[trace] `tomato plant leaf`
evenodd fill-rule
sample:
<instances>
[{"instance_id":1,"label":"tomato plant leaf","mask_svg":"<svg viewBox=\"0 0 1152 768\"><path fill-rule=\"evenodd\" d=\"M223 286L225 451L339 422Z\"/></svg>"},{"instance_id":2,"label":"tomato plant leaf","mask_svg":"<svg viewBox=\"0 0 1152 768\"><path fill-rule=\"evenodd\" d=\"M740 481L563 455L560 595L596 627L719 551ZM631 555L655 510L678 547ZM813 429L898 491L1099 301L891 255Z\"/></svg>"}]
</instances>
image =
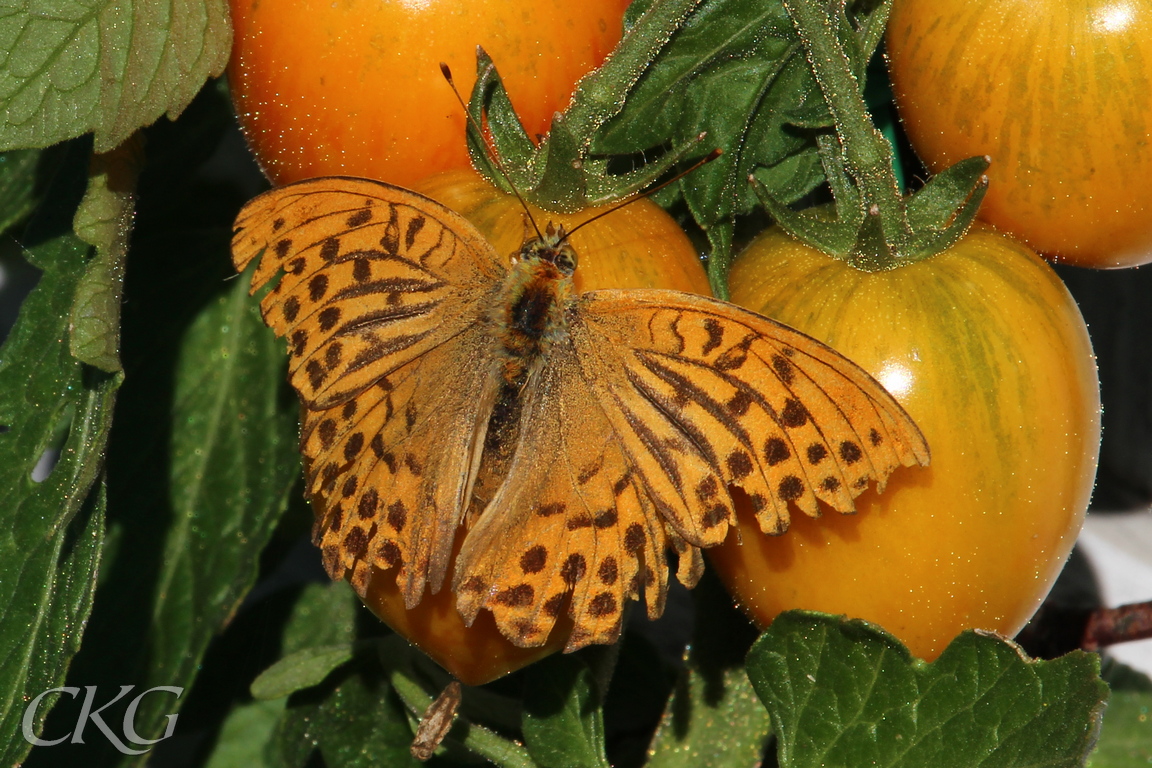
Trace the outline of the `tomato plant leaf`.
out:
<instances>
[{"instance_id":1,"label":"tomato plant leaf","mask_svg":"<svg viewBox=\"0 0 1152 768\"><path fill-rule=\"evenodd\" d=\"M1090 768L1125 768L1152 762L1152 717L1148 717L1152 709L1152 680L1137 670L1105 657L1102 674L1112 690L1098 742L1086 765Z\"/></svg>"},{"instance_id":2,"label":"tomato plant leaf","mask_svg":"<svg viewBox=\"0 0 1152 768\"><path fill-rule=\"evenodd\" d=\"M596 153L632 155L667 145L677 146L706 131L701 150L721 147L725 154L678 184L695 219L705 230L753 208L756 202L746 181L752 171L781 200L791 203L810 191L823 179L810 130L798 130L797 123L812 128L832 125L792 23L780 1L722 0L701 5L685 22L630 93L623 111L604 126L592 144ZM856 67L862 73L877 38L867 20L877 12L870 8L853 18L865 31L848 33L861 58Z\"/></svg>"},{"instance_id":3,"label":"tomato plant leaf","mask_svg":"<svg viewBox=\"0 0 1152 768\"><path fill-rule=\"evenodd\" d=\"M754 645L748 656L748 675L771 714L778 741L779 764L783 768L825 765L926 766L1080 766L1096 741L1108 685L1099 678L1099 658L1079 651L1049 662L1029 660L1014 644L975 632L962 633L932 664L914 659L894 637L866 622L802 611L782 613Z\"/></svg>"},{"instance_id":4,"label":"tomato plant leaf","mask_svg":"<svg viewBox=\"0 0 1152 768\"><path fill-rule=\"evenodd\" d=\"M306 586L294 605L282 637L282 645L284 656L310 648L350 643L355 639L356 610L360 603L347 581L340 581L327 584L313 583Z\"/></svg>"},{"instance_id":5,"label":"tomato plant leaf","mask_svg":"<svg viewBox=\"0 0 1152 768\"><path fill-rule=\"evenodd\" d=\"M60 685L78 648L91 607L104 530L105 494L99 479L119 378L88 370L68 352L68 308L75 295L91 249L71 232L69 219L84 187L84 147L71 145L25 239L31 246L23 256L43 274L23 303L17 321L0 350L0 487L6 490L0 514L0 606L0 644L5 650L0 662L0 753L6 764L19 764L32 745L23 734L28 703L49 689ZM51 696L29 715L32 734L38 734L54 701Z\"/></svg>"},{"instance_id":6,"label":"tomato plant leaf","mask_svg":"<svg viewBox=\"0 0 1152 768\"><path fill-rule=\"evenodd\" d=\"M34 183L36 167L41 153L37 150L14 150L0 153L0 232L4 232L32 211L35 201Z\"/></svg>"},{"instance_id":7,"label":"tomato plant leaf","mask_svg":"<svg viewBox=\"0 0 1152 768\"><path fill-rule=\"evenodd\" d=\"M696 611L695 630L688 656L651 745L647 768L688 768L701 765L735 768L757 764L770 737L771 727L768 713L753 689L742 662L756 631L735 608L711 571L707 573L694 592Z\"/></svg>"},{"instance_id":8,"label":"tomato plant leaf","mask_svg":"<svg viewBox=\"0 0 1152 768\"><path fill-rule=\"evenodd\" d=\"M466 127L467 144L472 164L499 188L511 193L509 182L493 159L490 149L484 137L475 127L487 121L494 151L517 190L528 187L531 181L523 172L527 170L535 145L527 135L506 91L501 78L492 60L482 48L477 49L477 77L468 105L468 111L471 118Z\"/></svg>"},{"instance_id":9,"label":"tomato plant leaf","mask_svg":"<svg viewBox=\"0 0 1152 768\"><path fill-rule=\"evenodd\" d=\"M271 765L293 768L307 764L314 751L318 751L325 765L331 768L374 768L378 766L419 766L409 752L412 734L403 706L389 685L386 674L371 654L361 654L355 663L345 666L318 688L300 692L289 698L288 707L281 719L270 755Z\"/></svg>"},{"instance_id":10,"label":"tomato plant leaf","mask_svg":"<svg viewBox=\"0 0 1152 768\"><path fill-rule=\"evenodd\" d=\"M0 148L44 147L94 130L96 152L108 151L165 113L173 119L187 106L208 77L220 74L228 61L232 32L225 0L196 0L184 3L121 3L105 0L47 5L29 0L15 0L0 17L0 104L4 118L0 125Z\"/></svg>"},{"instance_id":11,"label":"tomato plant leaf","mask_svg":"<svg viewBox=\"0 0 1152 768\"><path fill-rule=\"evenodd\" d=\"M1148 717L1152 709L1152 692L1144 691L1118 690L1112 692L1097 745L1087 762L1088 768L1126 768L1132 766L1149 764L1152 760L1152 717Z\"/></svg>"},{"instance_id":12,"label":"tomato plant leaf","mask_svg":"<svg viewBox=\"0 0 1152 768\"><path fill-rule=\"evenodd\" d=\"M494 146L502 152L509 178L524 198L548 210L570 212L585 207L615 202L650 184L697 143L695 139L681 143L656 161L624 174L608 173L608 158L590 155L591 142L601 126L623 108L625 97L685 18L702 0L667 0L646 8L639 23L630 26L612 55L596 70L584 77L577 85L567 111L555 115L547 135L533 146L512 110L501 81L483 50L478 53L479 78L469 110L479 125L490 111L488 126ZM509 182L486 157L483 138L469 126L469 150L475 165L498 187L510 192Z\"/></svg>"},{"instance_id":13,"label":"tomato plant leaf","mask_svg":"<svg viewBox=\"0 0 1152 768\"><path fill-rule=\"evenodd\" d=\"M302 689L318 685L335 669L352 659L356 647L351 642L336 645L305 648L285 657L259 675L251 684L251 695L258 700L270 700L283 697Z\"/></svg>"},{"instance_id":14,"label":"tomato plant leaf","mask_svg":"<svg viewBox=\"0 0 1152 768\"><path fill-rule=\"evenodd\" d=\"M270 764L264 756L286 704L284 698L270 701L260 701L239 705L232 710L224 721L211 756L205 764L205 768L270 768Z\"/></svg>"},{"instance_id":15,"label":"tomato plant leaf","mask_svg":"<svg viewBox=\"0 0 1152 768\"><path fill-rule=\"evenodd\" d=\"M188 120L157 125L148 132L148 163L139 179L139 209L124 286L122 356L129 375L119 401L107 461L110 534L117 540L104 565L91 629L70 674L76 684L116 690L122 685L191 687L209 643L229 621L256 578L261 553L279 519L299 470L296 441L298 406L284 388L284 347L262 323L256 301L234 275L227 255L232 220L245 194L197 175L194 169L218 144L223 130L204 130L216 114L228 115L227 101L209 89L187 112ZM136 732L154 739L188 697L147 696L136 711ZM109 765L122 759L109 744L91 740L81 748L54 747L53 758L88 765ZM109 721L124 714L118 703L105 714Z\"/></svg>"},{"instance_id":16,"label":"tomato plant leaf","mask_svg":"<svg viewBox=\"0 0 1152 768\"><path fill-rule=\"evenodd\" d=\"M295 449L296 405L280 395L283 384L283 349L260 319L257 303L247 295L247 283L238 279L198 313L180 340L178 356L169 370L153 370L129 392L135 398L144 398L157 376L172 375L170 414L151 435L142 429L132 436L143 443L126 451L152 450L161 455L135 466L136 474L122 478L116 497L131 517L147 515L166 524L160 537L142 525L131 532L131 548L144 545L134 537L148 535L157 558L149 603L155 632L147 638L149 664L142 685L191 685L208 642L228 621L257 576L258 557L287 504L287 495L299 472ZM166 712L143 706L138 714L139 730L160 725ZM138 473L155 473L162 470L162 481L150 481ZM166 451L155 444L166 436ZM132 558L117 566L132 568Z\"/></svg>"},{"instance_id":17,"label":"tomato plant leaf","mask_svg":"<svg viewBox=\"0 0 1152 768\"><path fill-rule=\"evenodd\" d=\"M260 621L267 630L267 617L256 618L253 614L284 598L291 602L280 636L281 660L326 647L343 646L350 650L346 660L351 658L356 636L355 627L356 606L360 604L348 584L344 581L328 583L308 583L294 597L290 596L291 587L286 587L259 598L256 591L251 593L240 617L217 642L237 641L243 643L251 639L230 637L245 618L243 611L248 611L247 621ZM282 697L263 701L245 701L233 707L224 721L220 733L207 764L207 768L271 768L279 758L269 758L265 752L279 753L278 731L281 719L287 717L287 698ZM320 684L333 668L330 664L329 669L312 681L293 690ZM225 656L248 655L236 646L231 646ZM276 583L277 576L271 575L262 584ZM291 527L293 521L285 520L281 529ZM289 514L308 511L290 507ZM270 672L278 663L264 672Z\"/></svg>"},{"instance_id":18,"label":"tomato plant leaf","mask_svg":"<svg viewBox=\"0 0 1152 768\"><path fill-rule=\"evenodd\" d=\"M525 693L522 726L526 746L533 760L543 768L604 768L608 765L604 752L604 728L600 693L592 670L582 655L556 655L543 659L525 670Z\"/></svg>"},{"instance_id":19,"label":"tomato plant leaf","mask_svg":"<svg viewBox=\"0 0 1152 768\"><path fill-rule=\"evenodd\" d=\"M42 699L34 712L28 713L29 704L46 692L63 684L69 663L79 648L85 624L91 610L104 535L104 521L106 501L104 486L100 483L70 524L42 543L25 551L18 569L7 562L0 574L16 593L10 594L3 590L6 608L0 620L0 640L7 652L7 660L0 669L4 693L0 705L0 756L5 765L19 765L32 746L29 737L51 738L43 730L46 716L61 694L52 694ZM27 626L16 628L11 622L28 619Z\"/></svg>"}]
</instances>

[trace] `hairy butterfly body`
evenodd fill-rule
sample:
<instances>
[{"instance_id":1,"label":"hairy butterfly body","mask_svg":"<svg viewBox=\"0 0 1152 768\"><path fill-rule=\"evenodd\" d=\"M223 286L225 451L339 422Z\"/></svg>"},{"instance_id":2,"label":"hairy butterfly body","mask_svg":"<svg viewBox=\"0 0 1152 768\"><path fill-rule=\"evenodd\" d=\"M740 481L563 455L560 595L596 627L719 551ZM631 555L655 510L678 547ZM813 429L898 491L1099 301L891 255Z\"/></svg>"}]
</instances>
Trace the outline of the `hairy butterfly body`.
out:
<instances>
[{"instance_id":1,"label":"hairy butterfly body","mask_svg":"<svg viewBox=\"0 0 1152 768\"><path fill-rule=\"evenodd\" d=\"M626 601L643 598L650 616L661 615L667 587L669 546L680 554L678 578L691 586L701 571L700 549L722 542L734 515L728 487L739 486L748 494L764 532L784 532L792 505L814 516L821 501L844 513L872 480L881 486L895 467L929 463L928 447L915 424L883 388L857 366L808 336L730 304L683 292L639 289L574 292L572 278L578 259L560 228L529 239L513 258L502 258L466 220L433 200L394 186L362 179L336 177L305 181L268 192L250 202L237 218L232 255L239 271L260 255L252 280L253 290L274 283L260 304L266 322L290 344L289 376L303 403L302 443L308 492L319 504L314 536L332 578L348 577L362 595L372 570L393 571L408 608L444 587L450 572L459 610L468 622L489 609L503 634L519 646L541 645L561 615L573 620L567 650L616 639ZM454 567L450 561L456 535L465 537Z\"/></svg>"}]
</instances>

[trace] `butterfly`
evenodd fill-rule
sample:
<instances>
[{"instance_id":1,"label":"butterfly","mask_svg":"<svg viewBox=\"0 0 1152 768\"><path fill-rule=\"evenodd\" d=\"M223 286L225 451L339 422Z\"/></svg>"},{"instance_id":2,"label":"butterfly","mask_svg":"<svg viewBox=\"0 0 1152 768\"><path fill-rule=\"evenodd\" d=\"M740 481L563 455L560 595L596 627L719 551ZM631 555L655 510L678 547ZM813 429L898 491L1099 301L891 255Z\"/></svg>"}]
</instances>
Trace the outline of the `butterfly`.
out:
<instances>
[{"instance_id":1,"label":"butterfly","mask_svg":"<svg viewBox=\"0 0 1152 768\"><path fill-rule=\"evenodd\" d=\"M669 548L678 553L677 578L691 587L703 572L701 549L722 543L735 516L729 485L745 491L763 532L785 532L793 506L815 517L820 501L845 514L872 480L880 489L896 467L928 464L929 448L912 419L869 374L824 344L760 315L710 297L657 289L573 291L577 257L561 227L527 238L517 254L502 257L465 218L425 196L378 181L329 176L276 188L250 201L237 217L232 245L234 265L241 272L256 258L251 291L273 284L260 302L264 320L289 346L289 379L302 401L301 449L308 493L318 505L314 536L329 575L349 580L362 597L374 573L392 572L409 610L444 587L450 572L458 610L468 624L487 609L506 638L523 648L543 644L558 618L566 614L574 625L565 650L616 640L626 602L642 598L652 619L663 612L669 575ZM458 534L465 537L453 564L453 545Z\"/></svg>"}]
</instances>

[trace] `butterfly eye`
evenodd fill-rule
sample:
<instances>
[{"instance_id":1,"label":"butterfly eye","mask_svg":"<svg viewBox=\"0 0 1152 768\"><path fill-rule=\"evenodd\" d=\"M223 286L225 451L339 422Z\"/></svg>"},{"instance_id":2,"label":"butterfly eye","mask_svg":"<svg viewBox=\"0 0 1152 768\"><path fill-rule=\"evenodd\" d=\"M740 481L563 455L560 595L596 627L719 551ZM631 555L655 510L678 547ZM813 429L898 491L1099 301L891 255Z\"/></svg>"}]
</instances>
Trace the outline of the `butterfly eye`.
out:
<instances>
[{"instance_id":1,"label":"butterfly eye","mask_svg":"<svg viewBox=\"0 0 1152 768\"><path fill-rule=\"evenodd\" d=\"M558 269L566 275L570 275L574 273L578 261L576 251L566 243L560 246L554 253L554 262Z\"/></svg>"}]
</instances>

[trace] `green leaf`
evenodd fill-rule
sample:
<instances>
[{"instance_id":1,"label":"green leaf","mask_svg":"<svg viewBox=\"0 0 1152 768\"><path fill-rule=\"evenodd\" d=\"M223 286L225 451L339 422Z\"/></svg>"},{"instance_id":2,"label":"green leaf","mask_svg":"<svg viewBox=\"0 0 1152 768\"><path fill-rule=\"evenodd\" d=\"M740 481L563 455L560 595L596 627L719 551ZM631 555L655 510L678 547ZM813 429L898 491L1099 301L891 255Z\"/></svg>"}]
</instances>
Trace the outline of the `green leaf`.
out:
<instances>
[{"instance_id":1,"label":"green leaf","mask_svg":"<svg viewBox=\"0 0 1152 768\"><path fill-rule=\"evenodd\" d=\"M975 632L962 633L933 664L915 660L894 637L867 622L794 610L778 617L752 648L748 658L748 675L772 716L782 768L830 765L896 767L939 767L1080 766L1095 743L1108 690L1100 676L1097 656L1078 651L1050 662L1030 660L1012 643Z\"/></svg>"},{"instance_id":2,"label":"green leaf","mask_svg":"<svg viewBox=\"0 0 1152 768\"><path fill-rule=\"evenodd\" d=\"M42 692L62 684L90 614L104 528L105 495L98 482L119 378L89 370L68 353L68 308L78 288L90 248L68 230L70 214L84 186L83 152L80 147L69 147L35 225L28 231L25 258L43 274L23 303L16 323L0 350L0 486L5 497L0 514L0 648L0 757L6 765L19 763L31 746L22 733L26 705ZM49 697L32 716L33 733L38 732L54 700Z\"/></svg>"},{"instance_id":3,"label":"green leaf","mask_svg":"<svg viewBox=\"0 0 1152 768\"><path fill-rule=\"evenodd\" d=\"M182 3L123 3L110 0L83 0L71 4L12 0L0 17L0 109L5 117L0 124L0 149L47 146L95 130L95 151L103 153L117 146L142 126L149 125L165 113L173 119L187 106L208 77L221 74L227 62L233 35L225 0L192 0Z\"/></svg>"},{"instance_id":4,"label":"green leaf","mask_svg":"<svg viewBox=\"0 0 1152 768\"><path fill-rule=\"evenodd\" d=\"M247 278L242 276L200 312L183 336L174 367L170 421L155 425L167 435L166 462L146 461L119 498L133 513L170 521L161 539L153 541L160 559L155 570L148 648L149 666L141 683L148 685L190 685L210 639L222 629L256 579L259 555L286 507L288 493L298 475L295 404L280 397L284 374L284 345L263 325L256 302L247 295ZM170 702L155 701L157 706L140 708L137 731L159 728ZM156 435L136 434L143 442L136 450L152 451ZM163 478L142 476L154 473L163 466Z\"/></svg>"},{"instance_id":5,"label":"green leaf","mask_svg":"<svg viewBox=\"0 0 1152 768\"><path fill-rule=\"evenodd\" d=\"M0 232L3 232L18 222L31 212L35 203L35 172L41 153L36 150L16 150L8 152L0 153Z\"/></svg>"},{"instance_id":6,"label":"green leaf","mask_svg":"<svg viewBox=\"0 0 1152 768\"><path fill-rule=\"evenodd\" d=\"M1147 675L1105 656L1101 674L1112 690L1097 746L1087 762L1088 768L1127 768L1131 766L1152 764L1152 682Z\"/></svg>"},{"instance_id":7,"label":"green leaf","mask_svg":"<svg viewBox=\"0 0 1152 768\"><path fill-rule=\"evenodd\" d=\"M590 206L615 202L652 183L695 142L684 142L664 158L622 175L608 174L608 159L588 155L595 133L625 106L625 98L660 49L666 45L680 23L702 0L663 0L646 9L639 23L630 26L608 60L578 83L567 111L554 115L549 132L536 147L524 135L522 126L512 113L501 82L484 51L478 53L479 78L469 110L479 126L486 111L490 112L488 123L493 145L500 151L510 180L525 199L547 210L569 212ZM508 183L487 159L485 142L473 126L469 126L469 148L475 165L497 186L508 190Z\"/></svg>"},{"instance_id":8,"label":"green leaf","mask_svg":"<svg viewBox=\"0 0 1152 768\"><path fill-rule=\"evenodd\" d=\"M234 707L225 721L206 768L269 768L276 763L265 754L279 752L278 731L281 719L287 716L287 694L322 682L335 667L351 658L355 636L355 609L359 602L346 581L327 583L308 583L293 599L280 636L282 659L312 657L314 662L319 648L341 645L349 650L343 659L333 664L321 664L316 668L323 670L311 680L278 693L254 691L256 698L279 696L265 701L245 702ZM282 599L290 590L280 590L273 599L258 602L230 626L222 641L228 639L243 621L260 621L252 609ZM233 644L226 653L230 656L247 655L249 651ZM277 668L277 663L259 676L251 688ZM198 691L205 684L202 676L196 685ZM252 636L243 636L239 642L251 642ZM220 645L215 645L213 655L221 652Z\"/></svg>"},{"instance_id":9,"label":"green leaf","mask_svg":"<svg viewBox=\"0 0 1152 768\"><path fill-rule=\"evenodd\" d=\"M470 721L465 717L479 715L487 722L500 721L507 723L509 710L515 710L515 702L486 688L464 687L461 705L451 730L442 743L444 753L459 762L473 760L478 756L501 768L537 768L526 749L519 744L501 736L493 730ZM421 652L397 635L391 635L381 640L377 647L379 660L387 673L393 689L407 711L411 736L415 735L420 719L434 701L432 690L441 691L452 678Z\"/></svg>"},{"instance_id":10,"label":"green leaf","mask_svg":"<svg viewBox=\"0 0 1152 768\"><path fill-rule=\"evenodd\" d=\"M120 406L108 462L110 513L117 535L116 556L102 580L97 598L98 634L88 636L75 677L78 684L192 687L209 642L226 626L257 577L260 555L280 517L299 472L295 435L298 405L284 395L284 347L264 325L242 277L223 284L216 273L192 266L200 281L171 270L171 263L141 259L136 274L152 293L134 292L129 268L125 323L125 365L130 374ZM136 731L147 739L162 734L166 721L188 698L145 697L136 715ZM86 765L112 764L121 758L103 743L91 743L75 754L61 756ZM197 255L223 254L224 232L214 248L206 248ZM199 308L204 291L227 288ZM124 714L114 707L106 716L109 721Z\"/></svg>"},{"instance_id":11,"label":"green leaf","mask_svg":"<svg viewBox=\"0 0 1152 768\"><path fill-rule=\"evenodd\" d=\"M494 185L508 193L513 193L508 181L492 158L492 153L486 140L476 127L487 122L492 140L492 148L507 172L515 174L512 179L517 188L527 188L530 182L529 178L517 172L526 170L535 146L526 133L507 94L502 80L492 60L482 48L477 48L477 78L469 101L468 110L471 118L466 127L467 144L471 161Z\"/></svg>"},{"instance_id":12,"label":"green leaf","mask_svg":"<svg viewBox=\"0 0 1152 768\"><path fill-rule=\"evenodd\" d=\"M693 639L685 664L651 745L648 768L690 768L703 765L719 768L751 766L758 763L770 737L771 727L768 713L753 689L743 665L744 655L757 633L736 609L710 569L695 590L696 621Z\"/></svg>"},{"instance_id":13,"label":"green leaf","mask_svg":"<svg viewBox=\"0 0 1152 768\"><path fill-rule=\"evenodd\" d=\"M778 0L720 0L703 4L676 33L632 91L622 113L606 124L593 143L594 152L609 154L636 154L659 146L679 146L705 131L707 135L700 145L701 154L720 146L725 154L678 183L693 216L705 230L754 208L756 201L746 181L753 171L778 199L791 203L813 189L823 178L811 133L794 128L799 113L806 110L821 119L807 118L814 126L831 124L791 20Z\"/></svg>"},{"instance_id":14,"label":"green leaf","mask_svg":"<svg viewBox=\"0 0 1152 768\"><path fill-rule=\"evenodd\" d=\"M306 764L314 750L319 752L327 768L366 768L419 765L408 752L413 736L403 707L389 686L384 672L371 654L363 654L355 664L347 665L320 688L302 692L291 697L271 750L271 765L295 768Z\"/></svg>"},{"instance_id":15,"label":"green leaf","mask_svg":"<svg viewBox=\"0 0 1152 768\"><path fill-rule=\"evenodd\" d=\"M604 727L599 693L593 677L593 671L580 655L554 654L529 667L525 672L525 694L522 727L526 745L533 760L543 768L608 768L604 750Z\"/></svg>"},{"instance_id":16,"label":"green leaf","mask_svg":"<svg viewBox=\"0 0 1152 768\"><path fill-rule=\"evenodd\" d=\"M338 645L306 648L289 655L261 673L251 685L251 695L258 700L270 700L283 697L300 690L320 684L335 669L353 658L355 646L352 642Z\"/></svg>"},{"instance_id":17,"label":"green leaf","mask_svg":"<svg viewBox=\"0 0 1152 768\"><path fill-rule=\"evenodd\" d=\"M0 704L0 757L4 765L18 765L31 747L24 726L28 723L31 735L43 736L44 718L60 696L56 693L41 701L31 721L24 720L29 702L44 692L62 685L70 661L79 648L84 627L91 609L104 534L105 492L101 482L69 525L27 553L17 582L3 582L15 588L16 596L4 594L6 609L0 620L0 634L7 658L0 670L3 694ZM11 622L29 616L25 633L14 632Z\"/></svg>"},{"instance_id":18,"label":"green leaf","mask_svg":"<svg viewBox=\"0 0 1152 768\"><path fill-rule=\"evenodd\" d=\"M310 648L352 643L356 637L355 631L356 611L360 602L346 580L327 584L315 583L308 584L298 598L283 632L282 647L285 656Z\"/></svg>"},{"instance_id":19,"label":"green leaf","mask_svg":"<svg viewBox=\"0 0 1152 768\"><path fill-rule=\"evenodd\" d=\"M259 701L234 707L224 722L211 755L204 768L270 768L264 756L285 707L284 698L271 701Z\"/></svg>"},{"instance_id":20,"label":"green leaf","mask_svg":"<svg viewBox=\"0 0 1152 768\"><path fill-rule=\"evenodd\" d=\"M1152 691L1114 691L1111 695L1096 749L1087 762L1088 768L1129 768L1133 766L1152 764Z\"/></svg>"}]
</instances>

